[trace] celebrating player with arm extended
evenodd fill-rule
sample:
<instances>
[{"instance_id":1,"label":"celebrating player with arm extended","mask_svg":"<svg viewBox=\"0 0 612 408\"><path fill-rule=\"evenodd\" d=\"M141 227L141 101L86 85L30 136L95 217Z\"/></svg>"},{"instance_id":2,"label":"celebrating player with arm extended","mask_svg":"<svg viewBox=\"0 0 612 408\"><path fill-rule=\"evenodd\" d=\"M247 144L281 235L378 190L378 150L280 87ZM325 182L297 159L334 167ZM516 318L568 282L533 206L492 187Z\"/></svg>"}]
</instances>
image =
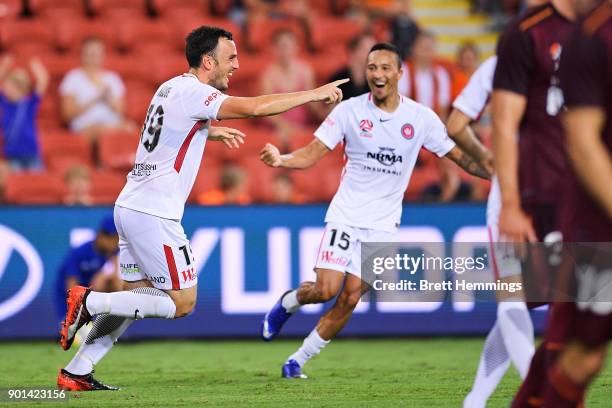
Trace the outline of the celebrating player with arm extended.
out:
<instances>
[{"instance_id":1,"label":"celebrating player with arm extended","mask_svg":"<svg viewBox=\"0 0 612 408\"><path fill-rule=\"evenodd\" d=\"M315 139L308 145L289 154L281 155L277 147L267 144L261 152L262 161L272 167L308 168L344 140L347 160L339 188L331 203L325 220L326 226L316 262L317 282L303 282L298 289L286 292L265 317L262 324L262 338L269 341L278 335L283 325L302 305L325 302L338 295L335 305L325 314L297 352L288 358L282 369L282 376L288 378L304 378L302 368L307 361L319 352L346 324L363 293L369 290L369 284L361 279L361 243L366 242L379 242L392 241L401 219L402 201L421 146L441 157L447 157L472 174L487 178L491 175L461 151L447 135L444 125L433 111L399 94L396 86L402 73L399 53L393 45L382 43L374 46L368 55L366 73L371 92L345 101L336 107L315 133Z\"/></svg>"},{"instance_id":2,"label":"celebrating player with arm extended","mask_svg":"<svg viewBox=\"0 0 612 408\"><path fill-rule=\"evenodd\" d=\"M212 120L266 116L278 114L303 104L319 101L335 103L342 99L342 93L337 86L349 80L340 80L309 91L244 98L224 95L233 72L239 68L236 47L231 33L216 27L201 26L186 37L186 56L189 66L188 72L164 82L156 91L149 108L136 154L136 161L116 202L114 215L119 237L119 260L124 291L112 293L95 292L81 286L72 287L67 296L67 315L62 327L60 343L65 350L69 349L79 328L96 316L92 331L72 360L58 375L58 388L70 390L103 390L116 389L97 382L92 375L93 367L105 356L118 338L134 320L145 318L180 318L192 312L196 302L198 276L193 255L180 221L183 215L185 203L194 183L204 151L205 142L210 137L236 147L243 134L227 128L215 128L211 135L209 128Z\"/></svg>"}]
</instances>

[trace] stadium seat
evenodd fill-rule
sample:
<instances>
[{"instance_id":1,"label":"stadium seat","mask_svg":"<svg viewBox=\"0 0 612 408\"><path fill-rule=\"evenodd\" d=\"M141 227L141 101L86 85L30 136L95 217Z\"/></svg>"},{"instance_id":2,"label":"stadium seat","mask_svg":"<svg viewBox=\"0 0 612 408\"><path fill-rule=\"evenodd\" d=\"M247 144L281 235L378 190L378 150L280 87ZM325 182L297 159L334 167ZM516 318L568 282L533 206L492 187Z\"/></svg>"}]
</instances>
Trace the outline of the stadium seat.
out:
<instances>
[{"instance_id":1,"label":"stadium seat","mask_svg":"<svg viewBox=\"0 0 612 408\"><path fill-rule=\"evenodd\" d=\"M323 17L313 20L312 25L310 28L313 38L313 42L316 48L321 50L338 45L344 46L352 39L364 31L365 27L360 23L351 19L327 18ZM333 36L329 34L333 32Z\"/></svg>"},{"instance_id":2,"label":"stadium seat","mask_svg":"<svg viewBox=\"0 0 612 408\"><path fill-rule=\"evenodd\" d=\"M165 46L170 49L172 46L172 32L170 27L157 20L142 19L144 20L138 20L124 21L119 25L118 30L119 48L123 51L129 52L142 47L145 44L154 44Z\"/></svg>"},{"instance_id":3,"label":"stadium seat","mask_svg":"<svg viewBox=\"0 0 612 408\"><path fill-rule=\"evenodd\" d=\"M45 14L51 10L62 9L71 9L80 14L85 16L85 7L86 1L80 0L29 0L29 4L30 8L35 15L41 15Z\"/></svg>"},{"instance_id":4,"label":"stadium seat","mask_svg":"<svg viewBox=\"0 0 612 408\"><path fill-rule=\"evenodd\" d=\"M141 83L149 80L148 74L150 69L141 56L135 55L125 55L113 53L107 53L105 60L105 68L109 70L114 71L118 74L124 82L128 91L130 90L128 84L132 81L137 81Z\"/></svg>"},{"instance_id":5,"label":"stadium seat","mask_svg":"<svg viewBox=\"0 0 612 408\"><path fill-rule=\"evenodd\" d=\"M41 23L36 20L13 20L0 25L0 44L3 49L12 50L19 49L20 46L24 44L36 43L53 44L53 33L50 27Z\"/></svg>"},{"instance_id":6,"label":"stadium seat","mask_svg":"<svg viewBox=\"0 0 612 408\"><path fill-rule=\"evenodd\" d=\"M240 162L240 167L246 171L248 177L247 184L248 182L249 193L255 202L269 203L273 202L273 196L272 183L275 176L283 171L282 169L277 169L269 167L262 163L258 157L248 157Z\"/></svg>"},{"instance_id":7,"label":"stadium seat","mask_svg":"<svg viewBox=\"0 0 612 408\"><path fill-rule=\"evenodd\" d=\"M0 22L5 22L11 19L15 19L22 11L22 0L3 0L0 4Z\"/></svg>"},{"instance_id":8,"label":"stadium seat","mask_svg":"<svg viewBox=\"0 0 612 408\"><path fill-rule=\"evenodd\" d=\"M64 52L68 51L79 52L83 40L89 37L97 37L101 39L109 52L118 48L118 32L117 27L101 20L93 20L81 19L79 20L67 21L62 24L57 26L56 35L56 43L58 48Z\"/></svg>"},{"instance_id":9,"label":"stadium seat","mask_svg":"<svg viewBox=\"0 0 612 408\"><path fill-rule=\"evenodd\" d=\"M303 50L306 44L305 34L303 25L298 20L282 19L284 20L261 19L250 21L247 25L247 29L249 45L253 50L258 51L270 46L274 34L279 30L290 30L294 32Z\"/></svg>"},{"instance_id":10,"label":"stadium seat","mask_svg":"<svg viewBox=\"0 0 612 408\"><path fill-rule=\"evenodd\" d=\"M109 11L118 10L116 9L132 10L136 13L144 15L146 10L145 6L146 2L145 0L88 0L89 7L94 14L98 16L102 16L106 15Z\"/></svg>"},{"instance_id":11,"label":"stadium seat","mask_svg":"<svg viewBox=\"0 0 612 408\"><path fill-rule=\"evenodd\" d=\"M221 162L213 157L205 154L193 187L188 199L188 202L195 202L198 195L206 191L207 191L219 188L220 184L220 176Z\"/></svg>"},{"instance_id":12,"label":"stadium seat","mask_svg":"<svg viewBox=\"0 0 612 408\"><path fill-rule=\"evenodd\" d=\"M174 39L175 45L179 51L184 52L185 46L185 38L191 31L203 25L208 25L217 26L226 30L232 32L234 40L239 48L240 49L242 42L240 27L233 23L231 20L227 19L213 18L199 15L191 16L175 12L170 16L172 20L173 31L175 35Z\"/></svg>"},{"instance_id":13,"label":"stadium seat","mask_svg":"<svg viewBox=\"0 0 612 408\"><path fill-rule=\"evenodd\" d=\"M43 64L44 64L50 75L51 85L55 84L58 85L69 70L76 68L81 65L80 64L79 56L75 53L63 55L59 55L55 53L51 53L49 54L43 54L39 56Z\"/></svg>"},{"instance_id":14,"label":"stadium seat","mask_svg":"<svg viewBox=\"0 0 612 408\"><path fill-rule=\"evenodd\" d=\"M126 97L126 107L125 113L127 117L135 122L140 127L144 122L155 89L151 87L144 87L141 85L137 86L129 82L126 84L128 85Z\"/></svg>"},{"instance_id":15,"label":"stadium seat","mask_svg":"<svg viewBox=\"0 0 612 408\"><path fill-rule=\"evenodd\" d=\"M344 47L337 47L333 49L328 49L324 52L307 56L306 59L314 69L316 80L318 84L323 84L327 82L330 77L346 65L348 58L346 51Z\"/></svg>"},{"instance_id":16,"label":"stadium seat","mask_svg":"<svg viewBox=\"0 0 612 408\"><path fill-rule=\"evenodd\" d=\"M124 172L131 170L134 164L135 154L140 138L139 132L128 132L121 130L109 130L102 135L99 139L99 160L103 168L110 170L114 170Z\"/></svg>"},{"instance_id":17,"label":"stadium seat","mask_svg":"<svg viewBox=\"0 0 612 408\"><path fill-rule=\"evenodd\" d=\"M66 131L60 131L52 133L47 132L42 134L40 139L41 143L43 160L48 167L52 168L57 167L56 161L68 158L77 162L90 166L93 164L92 149L86 138L80 135L71 133Z\"/></svg>"},{"instance_id":18,"label":"stadium seat","mask_svg":"<svg viewBox=\"0 0 612 408\"><path fill-rule=\"evenodd\" d=\"M62 179L58 176L46 173L27 173L20 173L12 174L7 178L6 193L6 202L14 204L37 204L41 205L48 204L59 204L63 202L63 198L66 190Z\"/></svg>"},{"instance_id":19,"label":"stadium seat","mask_svg":"<svg viewBox=\"0 0 612 408\"><path fill-rule=\"evenodd\" d=\"M92 187L90 193L95 204L102 205L113 204L124 186L126 182L126 175L122 173L105 171L96 171L91 173Z\"/></svg>"},{"instance_id":20,"label":"stadium seat","mask_svg":"<svg viewBox=\"0 0 612 408\"><path fill-rule=\"evenodd\" d=\"M264 55L262 53L258 54L241 53L239 49L238 55L239 65L239 69L235 71L230 81L230 93L239 96L254 96L260 94L260 77L271 61Z\"/></svg>"}]
</instances>

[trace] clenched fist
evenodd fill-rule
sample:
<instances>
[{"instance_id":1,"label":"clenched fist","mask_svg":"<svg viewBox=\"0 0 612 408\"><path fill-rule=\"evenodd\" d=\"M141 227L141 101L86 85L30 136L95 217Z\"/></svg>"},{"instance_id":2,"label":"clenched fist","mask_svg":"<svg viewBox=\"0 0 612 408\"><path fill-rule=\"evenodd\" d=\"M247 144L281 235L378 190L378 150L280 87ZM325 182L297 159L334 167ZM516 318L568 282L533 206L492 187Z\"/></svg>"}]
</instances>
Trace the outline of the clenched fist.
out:
<instances>
[{"instance_id":1,"label":"clenched fist","mask_svg":"<svg viewBox=\"0 0 612 408\"><path fill-rule=\"evenodd\" d=\"M260 153L260 158L262 162L269 166L274 168L282 166L282 160L280 152L277 147L267 142L266 144Z\"/></svg>"}]
</instances>

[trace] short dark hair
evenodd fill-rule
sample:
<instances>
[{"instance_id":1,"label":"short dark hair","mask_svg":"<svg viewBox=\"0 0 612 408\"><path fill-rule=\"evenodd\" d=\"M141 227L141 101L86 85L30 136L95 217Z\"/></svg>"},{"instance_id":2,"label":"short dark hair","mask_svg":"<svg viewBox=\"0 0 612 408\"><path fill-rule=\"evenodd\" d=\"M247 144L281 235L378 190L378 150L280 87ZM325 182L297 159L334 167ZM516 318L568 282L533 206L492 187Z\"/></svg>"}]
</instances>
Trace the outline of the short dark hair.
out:
<instances>
[{"instance_id":1,"label":"short dark hair","mask_svg":"<svg viewBox=\"0 0 612 408\"><path fill-rule=\"evenodd\" d=\"M229 40L233 40L232 33L218 27L210 26L202 26L195 29L186 37L186 42L185 53L189 66L193 68L198 68L201 64L202 56L213 53L217 46L220 38L225 38Z\"/></svg>"},{"instance_id":2,"label":"short dark hair","mask_svg":"<svg viewBox=\"0 0 612 408\"><path fill-rule=\"evenodd\" d=\"M373 46L370 50L368 54L368 55L375 51L384 50L384 51L388 51L395 54L397 59L398 68L401 68L402 58L399 50L396 46L391 43L385 42L381 42L383 43L378 43Z\"/></svg>"}]
</instances>

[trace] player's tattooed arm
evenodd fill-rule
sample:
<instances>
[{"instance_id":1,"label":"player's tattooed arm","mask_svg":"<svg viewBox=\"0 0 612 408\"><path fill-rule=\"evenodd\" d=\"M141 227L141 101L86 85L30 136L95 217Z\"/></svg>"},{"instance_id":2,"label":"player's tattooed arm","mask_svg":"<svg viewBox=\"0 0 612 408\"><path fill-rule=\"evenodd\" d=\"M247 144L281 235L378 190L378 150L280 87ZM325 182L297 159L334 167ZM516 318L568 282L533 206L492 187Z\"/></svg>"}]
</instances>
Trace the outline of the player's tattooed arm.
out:
<instances>
[{"instance_id":1,"label":"player's tattooed arm","mask_svg":"<svg viewBox=\"0 0 612 408\"><path fill-rule=\"evenodd\" d=\"M239 148L240 144L244 144L244 140L246 137L246 135L240 131L236 129L225 127L218 127L210 127L208 137L207 139L210 141L220 141L224 143L228 148Z\"/></svg>"},{"instance_id":2,"label":"player's tattooed arm","mask_svg":"<svg viewBox=\"0 0 612 408\"><path fill-rule=\"evenodd\" d=\"M447 121L447 129L449 135L461 149L479 163L491 173L494 173L493 162L493 153L483 145L478 138L470 125L471 118L455 107L452 111Z\"/></svg>"},{"instance_id":3,"label":"player's tattooed arm","mask_svg":"<svg viewBox=\"0 0 612 408\"><path fill-rule=\"evenodd\" d=\"M328 147L323 144L319 139L315 138L311 143L288 154L281 154L277 147L269 143L266 144L260 153L260 159L266 164L271 167L280 167L296 169L305 169L310 167L313 165L327 153L330 151Z\"/></svg>"},{"instance_id":4,"label":"player's tattooed arm","mask_svg":"<svg viewBox=\"0 0 612 408\"><path fill-rule=\"evenodd\" d=\"M470 174L471 174L477 177L489 180L492 176L492 173L461 150L459 147L455 146L444 156L453 161L460 167Z\"/></svg>"}]
</instances>

